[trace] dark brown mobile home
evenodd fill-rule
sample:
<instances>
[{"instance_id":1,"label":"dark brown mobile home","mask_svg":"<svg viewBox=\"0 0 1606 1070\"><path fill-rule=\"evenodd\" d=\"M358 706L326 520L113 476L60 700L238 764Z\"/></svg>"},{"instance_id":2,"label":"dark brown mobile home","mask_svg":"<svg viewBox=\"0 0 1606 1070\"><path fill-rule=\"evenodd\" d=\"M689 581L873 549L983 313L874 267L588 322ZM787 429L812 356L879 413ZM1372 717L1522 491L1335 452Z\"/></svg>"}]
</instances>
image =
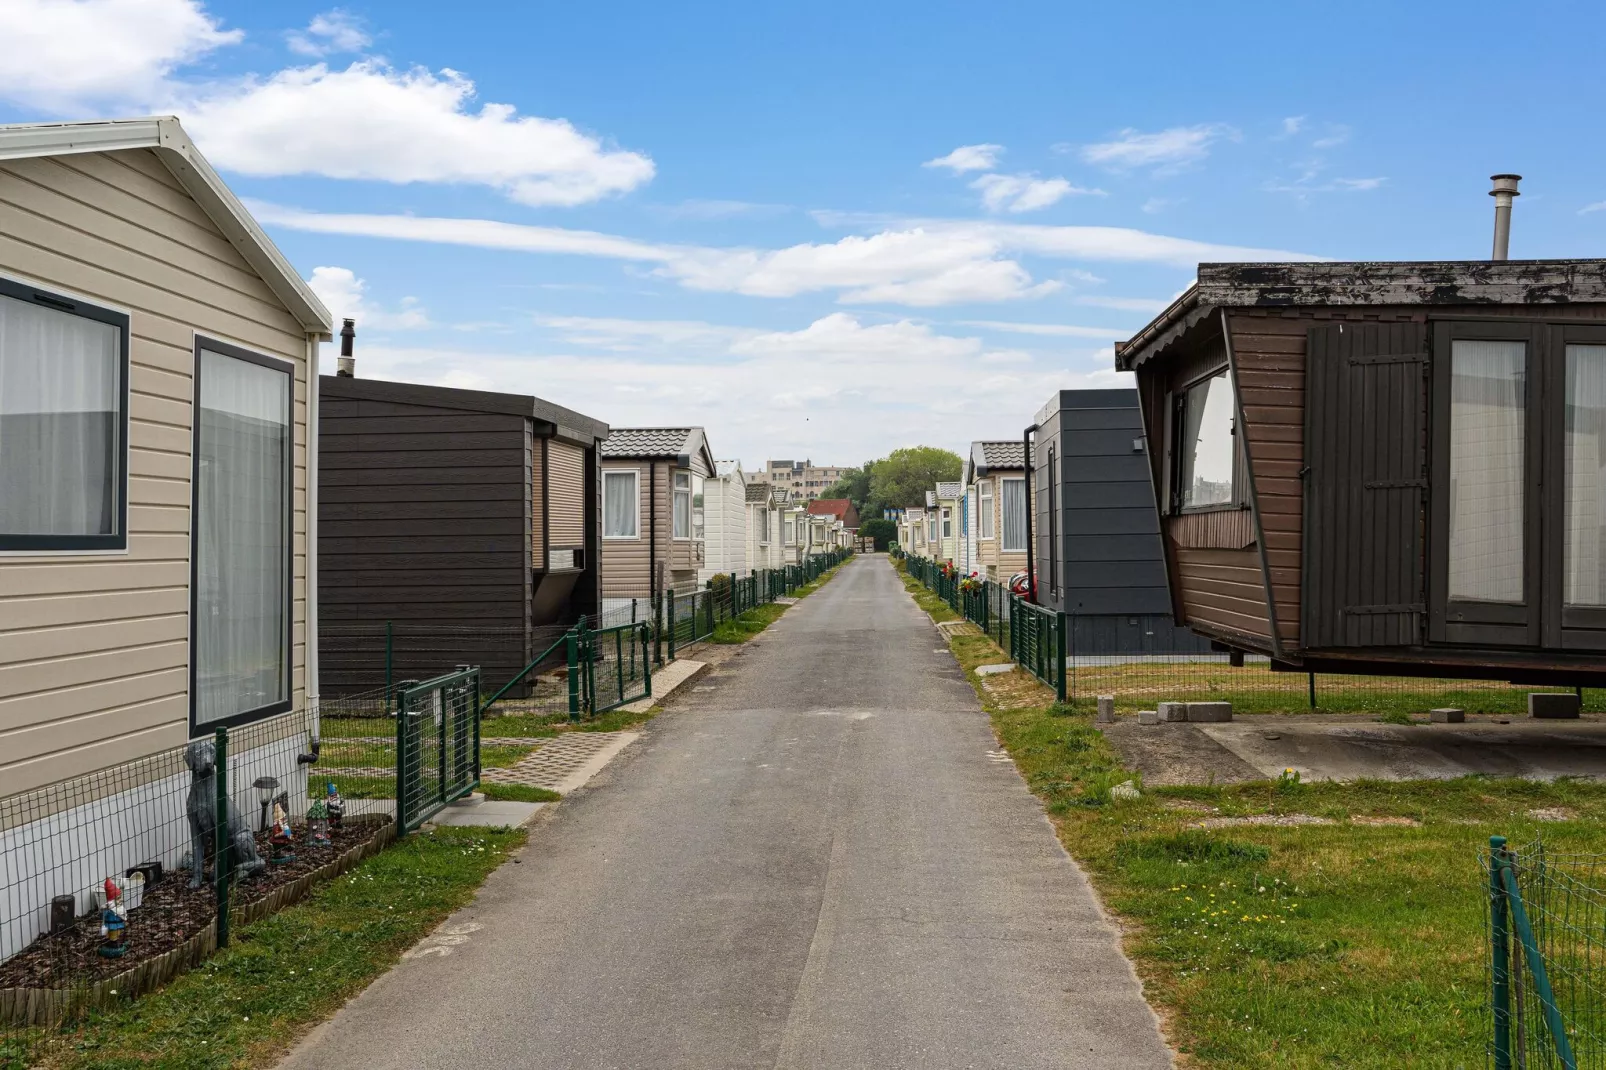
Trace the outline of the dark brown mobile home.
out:
<instances>
[{"instance_id":1,"label":"dark brown mobile home","mask_svg":"<svg viewBox=\"0 0 1606 1070\"><path fill-rule=\"evenodd\" d=\"M1606 684L1606 265L1606 260L1389 263L1201 264L1196 284L1116 353L1116 367L1136 374L1162 528L1170 594L1177 621L1234 648L1270 655L1279 665L1322 671L1473 676L1529 682Z\"/></svg>"},{"instance_id":2,"label":"dark brown mobile home","mask_svg":"<svg viewBox=\"0 0 1606 1070\"><path fill-rule=\"evenodd\" d=\"M534 397L362 379L342 375L319 378L319 591L323 615L320 642L327 692L375 686L384 682L384 660L351 639L394 622L401 634L429 642L398 642L395 678L434 674L460 663L479 664L494 685L511 677L550 641L550 631L600 607L600 548L597 446L610 432L606 424Z\"/></svg>"}]
</instances>

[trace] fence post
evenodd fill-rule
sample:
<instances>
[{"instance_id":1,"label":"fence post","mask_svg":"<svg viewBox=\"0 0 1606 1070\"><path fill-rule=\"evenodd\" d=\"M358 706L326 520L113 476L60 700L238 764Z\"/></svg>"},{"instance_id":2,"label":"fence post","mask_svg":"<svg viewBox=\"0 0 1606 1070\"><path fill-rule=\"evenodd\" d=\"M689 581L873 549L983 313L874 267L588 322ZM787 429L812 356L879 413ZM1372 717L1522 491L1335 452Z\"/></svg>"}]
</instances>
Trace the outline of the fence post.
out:
<instances>
[{"instance_id":1,"label":"fence post","mask_svg":"<svg viewBox=\"0 0 1606 1070\"><path fill-rule=\"evenodd\" d=\"M393 622L388 619L386 623L385 668L385 684L387 699L390 694L393 681Z\"/></svg>"},{"instance_id":2,"label":"fence post","mask_svg":"<svg viewBox=\"0 0 1606 1070\"><path fill-rule=\"evenodd\" d=\"M1317 705L1315 674L1312 672L1308 674L1308 699L1310 708L1315 709Z\"/></svg>"},{"instance_id":3,"label":"fence post","mask_svg":"<svg viewBox=\"0 0 1606 1070\"><path fill-rule=\"evenodd\" d=\"M407 831L406 812L407 788L407 739L406 724L409 713L406 692L398 691L396 698L396 832L398 839L406 835Z\"/></svg>"},{"instance_id":4,"label":"fence post","mask_svg":"<svg viewBox=\"0 0 1606 1070\"><path fill-rule=\"evenodd\" d=\"M1502 875L1506 838L1498 835L1490 837L1490 867L1491 971L1494 1026L1494 1070L1512 1070L1510 1007L1511 1000L1509 970L1510 958L1509 930L1507 924L1507 905Z\"/></svg>"},{"instance_id":5,"label":"fence post","mask_svg":"<svg viewBox=\"0 0 1606 1070\"><path fill-rule=\"evenodd\" d=\"M645 684L645 695L650 698L652 694L652 677L650 660L647 656L647 633L641 632L642 656L642 666Z\"/></svg>"},{"instance_id":6,"label":"fence post","mask_svg":"<svg viewBox=\"0 0 1606 1070\"><path fill-rule=\"evenodd\" d=\"M653 658L660 665L664 664L663 653L663 633L664 629L663 596L662 592L654 592L652 596L653 602L654 623L653 636ZM671 647L671 660L673 657L673 652Z\"/></svg>"},{"instance_id":7,"label":"fence post","mask_svg":"<svg viewBox=\"0 0 1606 1070\"><path fill-rule=\"evenodd\" d=\"M473 761L474 783L475 788L480 785L482 772L481 753L481 696L480 677L476 672L473 691Z\"/></svg>"},{"instance_id":8,"label":"fence post","mask_svg":"<svg viewBox=\"0 0 1606 1070\"><path fill-rule=\"evenodd\" d=\"M447 737L451 718L448 703L449 693L446 688L436 688L440 710L438 740L438 753L437 800L442 807L447 801L448 764L447 759Z\"/></svg>"},{"instance_id":9,"label":"fence post","mask_svg":"<svg viewBox=\"0 0 1606 1070\"><path fill-rule=\"evenodd\" d=\"M1055 643L1057 668L1055 675L1055 683L1057 699L1062 705L1067 700L1067 667L1066 663L1067 653L1067 615L1060 611L1056 615L1056 639Z\"/></svg>"},{"instance_id":10,"label":"fence post","mask_svg":"<svg viewBox=\"0 0 1606 1070\"><path fill-rule=\"evenodd\" d=\"M215 769L214 882L217 913L216 920L216 938L218 948L228 947L230 938L230 926L229 885L232 868L232 846L229 835L228 736L226 727L218 727L215 732ZM204 866L204 858L193 858L192 862L198 875Z\"/></svg>"},{"instance_id":11,"label":"fence post","mask_svg":"<svg viewBox=\"0 0 1606 1070\"><path fill-rule=\"evenodd\" d=\"M568 711L571 722L579 721L580 701L579 657L579 630L583 627L583 623L578 623L565 635L565 647L568 681Z\"/></svg>"},{"instance_id":12,"label":"fence post","mask_svg":"<svg viewBox=\"0 0 1606 1070\"><path fill-rule=\"evenodd\" d=\"M668 634L669 660L673 661L676 657L676 643L677 621L674 591L672 587L665 594L667 601L667 611L669 623Z\"/></svg>"}]
</instances>

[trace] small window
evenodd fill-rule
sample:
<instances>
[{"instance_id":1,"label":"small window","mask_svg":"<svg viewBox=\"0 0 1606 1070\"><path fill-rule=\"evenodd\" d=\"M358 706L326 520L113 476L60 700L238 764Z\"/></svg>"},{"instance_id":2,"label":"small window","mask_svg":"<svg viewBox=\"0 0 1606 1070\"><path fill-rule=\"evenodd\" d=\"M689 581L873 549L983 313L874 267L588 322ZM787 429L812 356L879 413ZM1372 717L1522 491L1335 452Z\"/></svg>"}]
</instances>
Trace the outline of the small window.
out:
<instances>
[{"instance_id":1,"label":"small window","mask_svg":"<svg viewBox=\"0 0 1606 1070\"><path fill-rule=\"evenodd\" d=\"M1002 529L1001 552L1022 552L1026 551L1026 485L1024 477L1001 479L1002 509Z\"/></svg>"},{"instance_id":2,"label":"small window","mask_svg":"<svg viewBox=\"0 0 1606 1070\"><path fill-rule=\"evenodd\" d=\"M1235 462L1234 407L1232 383L1228 371L1223 371L1191 387L1181 395L1177 422L1179 446L1177 456L1176 499L1183 510L1229 506L1236 502L1234 480Z\"/></svg>"},{"instance_id":3,"label":"small window","mask_svg":"<svg viewBox=\"0 0 1606 1070\"><path fill-rule=\"evenodd\" d=\"M692 507L691 476L689 472L675 472L673 478L672 525L672 537L676 539L687 539L691 538Z\"/></svg>"},{"instance_id":4,"label":"small window","mask_svg":"<svg viewBox=\"0 0 1606 1070\"><path fill-rule=\"evenodd\" d=\"M703 541L705 536L705 481L702 476L694 474L691 478L692 490L691 522L692 532L692 538L697 541Z\"/></svg>"},{"instance_id":5,"label":"small window","mask_svg":"<svg viewBox=\"0 0 1606 1070\"><path fill-rule=\"evenodd\" d=\"M126 482L124 466L127 430L128 316L0 279L0 550L126 550Z\"/></svg>"},{"instance_id":6,"label":"small window","mask_svg":"<svg viewBox=\"0 0 1606 1070\"><path fill-rule=\"evenodd\" d=\"M952 512L951 507L944 507L941 512L942 526L942 538L947 539L953 537Z\"/></svg>"},{"instance_id":7,"label":"small window","mask_svg":"<svg viewBox=\"0 0 1606 1070\"><path fill-rule=\"evenodd\" d=\"M213 341L196 341L196 400L192 540L192 683L193 727L196 731L251 720L291 708L291 506L293 365Z\"/></svg>"},{"instance_id":8,"label":"small window","mask_svg":"<svg viewBox=\"0 0 1606 1070\"><path fill-rule=\"evenodd\" d=\"M603 535L605 539L638 539L639 499L638 495L639 472L635 470L615 470L603 472L603 494L604 500Z\"/></svg>"},{"instance_id":9,"label":"small window","mask_svg":"<svg viewBox=\"0 0 1606 1070\"><path fill-rule=\"evenodd\" d=\"M927 522L927 538L928 542L935 543L938 537L937 532L937 517L930 517Z\"/></svg>"},{"instance_id":10,"label":"small window","mask_svg":"<svg viewBox=\"0 0 1606 1070\"><path fill-rule=\"evenodd\" d=\"M991 540L995 537L995 508L993 487L990 481L978 482L978 539Z\"/></svg>"}]
</instances>

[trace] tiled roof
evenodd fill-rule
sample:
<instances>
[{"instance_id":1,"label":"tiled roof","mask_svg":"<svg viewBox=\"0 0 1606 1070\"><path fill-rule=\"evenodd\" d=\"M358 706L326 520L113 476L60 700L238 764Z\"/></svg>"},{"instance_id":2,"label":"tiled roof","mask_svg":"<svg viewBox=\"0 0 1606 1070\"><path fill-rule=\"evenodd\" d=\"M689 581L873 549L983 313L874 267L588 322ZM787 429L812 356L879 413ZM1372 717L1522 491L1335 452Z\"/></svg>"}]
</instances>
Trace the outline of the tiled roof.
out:
<instances>
[{"instance_id":1,"label":"tiled roof","mask_svg":"<svg viewBox=\"0 0 1606 1070\"><path fill-rule=\"evenodd\" d=\"M959 482L939 482L936 486L936 494L939 499L957 499L964 495L963 485Z\"/></svg>"},{"instance_id":2,"label":"tiled roof","mask_svg":"<svg viewBox=\"0 0 1606 1070\"><path fill-rule=\"evenodd\" d=\"M972 459L981 467L989 469L1021 469L1025 468L1023 443L1019 441L980 441L972 444Z\"/></svg>"},{"instance_id":3,"label":"tiled roof","mask_svg":"<svg viewBox=\"0 0 1606 1070\"><path fill-rule=\"evenodd\" d=\"M843 518L852 504L849 499L817 499L808 503L808 513L816 515L825 515Z\"/></svg>"},{"instance_id":4,"label":"tiled roof","mask_svg":"<svg viewBox=\"0 0 1606 1070\"><path fill-rule=\"evenodd\" d=\"M600 455L605 458L664 457L677 457L689 452L689 441L695 428L615 428L600 447Z\"/></svg>"},{"instance_id":5,"label":"tiled roof","mask_svg":"<svg viewBox=\"0 0 1606 1070\"><path fill-rule=\"evenodd\" d=\"M772 486L767 483L748 483L745 489L745 502L758 504L765 503L771 500L774 492Z\"/></svg>"}]
</instances>

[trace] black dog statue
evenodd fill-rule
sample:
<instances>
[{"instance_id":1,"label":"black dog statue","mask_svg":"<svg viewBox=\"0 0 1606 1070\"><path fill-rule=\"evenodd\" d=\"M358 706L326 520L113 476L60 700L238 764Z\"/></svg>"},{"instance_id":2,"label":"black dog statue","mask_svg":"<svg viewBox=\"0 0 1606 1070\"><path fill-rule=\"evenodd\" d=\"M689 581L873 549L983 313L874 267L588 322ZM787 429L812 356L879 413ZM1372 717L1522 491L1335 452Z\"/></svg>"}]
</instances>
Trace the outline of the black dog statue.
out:
<instances>
[{"instance_id":1,"label":"black dog statue","mask_svg":"<svg viewBox=\"0 0 1606 1070\"><path fill-rule=\"evenodd\" d=\"M193 774L187 805L187 811L191 834L191 872L189 887L193 889L201 885L204 860L215 843L215 831L218 823L215 744L208 740L196 740L185 749L185 762ZM235 871L242 876L251 876L263 870L266 864L259 855L254 835L241 818L237 808L229 800L226 817L228 834L232 843Z\"/></svg>"}]
</instances>

